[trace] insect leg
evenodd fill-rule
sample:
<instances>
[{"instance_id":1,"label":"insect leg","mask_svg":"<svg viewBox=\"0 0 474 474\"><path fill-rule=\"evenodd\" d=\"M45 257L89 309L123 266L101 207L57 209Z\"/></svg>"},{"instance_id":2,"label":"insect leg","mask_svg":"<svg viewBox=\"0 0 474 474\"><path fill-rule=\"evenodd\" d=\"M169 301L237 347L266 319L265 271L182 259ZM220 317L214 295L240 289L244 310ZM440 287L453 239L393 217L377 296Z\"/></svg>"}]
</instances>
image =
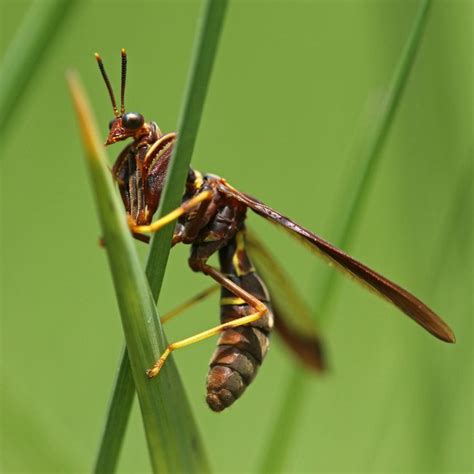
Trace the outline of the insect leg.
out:
<instances>
[{"instance_id":1,"label":"insect leg","mask_svg":"<svg viewBox=\"0 0 474 474\"><path fill-rule=\"evenodd\" d=\"M179 349L203 340L218 334L226 329L238 327L247 324L249 324L259 319L268 311L266 305L236 284L224 276L221 272L214 268L209 266L203 262L197 262L194 269L200 271L214 279L222 286L226 288L237 296L236 300L242 300L254 308L256 312L214 327L190 337L170 344L152 368L147 370L147 374L150 378L154 377L158 374L168 357L174 350Z\"/></svg>"},{"instance_id":2,"label":"insect leg","mask_svg":"<svg viewBox=\"0 0 474 474\"><path fill-rule=\"evenodd\" d=\"M156 232L166 225L177 219L184 214L188 213L204 201L211 199L213 195L212 191L208 190L202 192L188 200L184 202L176 209L152 223L148 225L130 225L131 229L134 233L151 232Z\"/></svg>"},{"instance_id":3,"label":"insect leg","mask_svg":"<svg viewBox=\"0 0 474 474\"><path fill-rule=\"evenodd\" d=\"M218 285L213 285L208 288L195 295L187 301L181 304L161 317L160 320L162 324L167 322L182 312L193 306L195 304L203 300L219 289L221 287Z\"/></svg>"}]
</instances>

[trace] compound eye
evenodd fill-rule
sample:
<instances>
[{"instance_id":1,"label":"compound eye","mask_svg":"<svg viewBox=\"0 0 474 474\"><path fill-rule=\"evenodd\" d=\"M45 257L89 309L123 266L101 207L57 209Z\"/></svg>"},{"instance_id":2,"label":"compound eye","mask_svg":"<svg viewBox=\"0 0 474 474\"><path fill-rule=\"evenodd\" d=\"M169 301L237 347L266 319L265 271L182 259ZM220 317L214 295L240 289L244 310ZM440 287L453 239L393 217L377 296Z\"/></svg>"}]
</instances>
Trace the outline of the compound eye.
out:
<instances>
[{"instance_id":1,"label":"compound eye","mask_svg":"<svg viewBox=\"0 0 474 474\"><path fill-rule=\"evenodd\" d=\"M108 126L109 130L112 128L114 121L115 123L115 118L111 120L110 121Z\"/></svg>"},{"instance_id":2,"label":"compound eye","mask_svg":"<svg viewBox=\"0 0 474 474\"><path fill-rule=\"evenodd\" d=\"M125 128L130 130L134 130L138 129L143 126L144 122L144 118L141 114L132 112L131 112L124 114L122 117L122 124Z\"/></svg>"}]
</instances>

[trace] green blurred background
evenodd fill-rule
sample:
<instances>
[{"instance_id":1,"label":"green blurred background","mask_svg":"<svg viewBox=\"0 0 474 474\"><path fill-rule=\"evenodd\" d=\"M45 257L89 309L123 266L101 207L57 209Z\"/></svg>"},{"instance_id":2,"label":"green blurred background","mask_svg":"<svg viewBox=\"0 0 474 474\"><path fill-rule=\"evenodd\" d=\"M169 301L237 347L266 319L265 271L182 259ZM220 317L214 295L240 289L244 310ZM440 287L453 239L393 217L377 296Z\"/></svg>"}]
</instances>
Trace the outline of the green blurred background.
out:
<instances>
[{"instance_id":1,"label":"green blurred background","mask_svg":"<svg viewBox=\"0 0 474 474\"><path fill-rule=\"evenodd\" d=\"M397 113L350 252L417 294L442 315L458 335L454 347L436 341L392 308L348 280L338 276L337 296L322 320L331 368L326 376L310 378L289 446L284 472L470 472L472 468L472 250L473 4L469 0L434 1L418 56ZM2 147L2 412L1 469L5 472L77 472L91 470L123 340L122 330L104 251L98 245L99 227L83 160L83 150L63 75L68 68L78 69L90 95L105 137L112 110L92 53L99 50L117 89L121 46L129 52L127 107L157 121L164 132L176 129L200 4L196 1L84 1L77 4L48 51L14 117ZM195 168L224 176L236 187L253 194L331 241L344 200L344 189L360 162L362 149L417 12L419 1L235 1L230 4L193 159ZM215 472L254 472L261 461L295 363L275 337L270 353L258 377L241 400L223 414L213 414L204 403L206 368L216 340L207 340L175 355ZM310 305L326 267L281 233L252 214L250 221L280 258ZM208 285L207 280L187 269L187 248L183 246L172 251L159 308L162 313ZM139 410L135 403L119 466L121 472L148 472L149 466ZM167 326L168 340L178 339L214 325L218 318L217 295ZM2 1L2 53L7 49L31 2ZM121 146L108 149L111 164ZM144 258L146 247L137 243Z\"/></svg>"}]
</instances>

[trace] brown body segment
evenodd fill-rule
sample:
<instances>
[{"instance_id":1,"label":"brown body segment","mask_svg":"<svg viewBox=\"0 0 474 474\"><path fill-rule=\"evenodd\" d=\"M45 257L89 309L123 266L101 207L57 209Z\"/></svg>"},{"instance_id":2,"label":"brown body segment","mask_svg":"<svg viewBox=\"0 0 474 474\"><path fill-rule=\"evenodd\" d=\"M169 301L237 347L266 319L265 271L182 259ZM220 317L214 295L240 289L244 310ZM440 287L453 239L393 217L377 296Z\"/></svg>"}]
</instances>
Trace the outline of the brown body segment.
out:
<instances>
[{"instance_id":1,"label":"brown body segment","mask_svg":"<svg viewBox=\"0 0 474 474\"><path fill-rule=\"evenodd\" d=\"M247 253L245 245L245 233L243 228L232 238L228 244L219 251L220 270L231 280L266 305L267 311L264 316L253 323L235 328L224 330L218 340L218 346L210 362L210 369L207 379L207 402L210 408L215 411L221 411L231 405L244 391L254 378L267 352L269 345L269 336L274 323L268 292L264 284L255 271ZM225 323L253 313L255 309L244 301L234 295L226 288L222 288L221 295L221 322Z\"/></svg>"}]
</instances>

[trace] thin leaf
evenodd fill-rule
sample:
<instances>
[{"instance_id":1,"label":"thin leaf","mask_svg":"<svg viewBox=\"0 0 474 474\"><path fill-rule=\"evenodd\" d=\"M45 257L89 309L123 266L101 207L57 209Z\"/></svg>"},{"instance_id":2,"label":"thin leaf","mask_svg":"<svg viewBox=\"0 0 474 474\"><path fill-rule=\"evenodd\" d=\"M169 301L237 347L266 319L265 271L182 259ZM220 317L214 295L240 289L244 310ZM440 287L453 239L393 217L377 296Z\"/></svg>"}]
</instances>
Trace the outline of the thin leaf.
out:
<instances>
[{"instance_id":1,"label":"thin leaf","mask_svg":"<svg viewBox=\"0 0 474 474\"><path fill-rule=\"evenodd\" d=\"M181 114L179 130L179 139L175 148L168 176L166 187L163 193L158 214L162 216L179 205L183 191L186 176L194 147L209 81L227 6L227 0L206 0L204 5L198 30L196 42ZM125 435L126 423L134 399L127 396L133 389L133 381L130 375L126 351L125 350L120 365L118 380L122 381L121 386L115 385L96 465L95 472L105 472L98 467L107 466L106 472L111 472L116 465L122 441ZM169 226L161 231L152 240L146 267L146 275L155 300L157 301L163 280L164 271L168 258L173 227Z\"/></svg>"},{"instance_id":2,"label":"thin leaf","mask_svg":"<svg viewBox=\"0 0 474 474\"><path fill-rule=\"evenodd\" d=\"M206 0L198 29L198 39L195 43L192 64L190 71L183 105L180 116L178 140L174 152L158 213L161 217L179 206L184 190L184 186L196 139L205 99L227 6L227 0ZM164 271L168 257L173 230L173 226L168 226L154 236L151 246L147 267L152 293L158 298L163 279Z\"/></svg>"},{"instance_id":3,"label":"thin leaf","mask_svg":"<svg viewBox=\"0 0 474 474\"><path fill-rule=\"evenodd\" d=\"M449 284L457 286L456 290L465 287L465 300L471 302L458 317L458 328L465 342L459 349L461 357L468 362L457 368L455 377L466 382L466 386L472 378L472 351L467 336L472 333L472 289L472 285L463 285L461 274L470 275L472 284L473 218L473 165L471 148L468 158L462 162L457 173L456 186L451 196L451 201L439 227L440 232L430 260L433 264L429 286L431 295L436 298L447 294L451 295ZM442 417L438 416L440 406L448 399L456 406L463 406L462 398L470 389L451 392L451 388L440 387L439 380L446 367L435 370L425 370L426 377L416 379L420 392L425 392L426 402L420 406L420 414L425 422L420 423L421 435L417 438L422 440L420 448L432 454L420 463L419 471L434 472L442 470L445 464L446 452L451 448L447 442L446 425ZM457 281L448 279L446 270L450 265L456 268ZM391 419L386 419L387 424L395 418L395 414L390 414ZM455 266L463 266L468 268L459 269Z\"/></svg>"},{"instance_id":4,"label":"thin leaf","mask_svg":"<svg viewBox=\"0 0 474 474\"><path fill-rule=\"evenodd\" d=\"M135 394L135 388L129 360L126 350L126 345L124 345L121 361L118 371L114 386L114 390L109 405L106 422L104 428L94 468L95 473L115 472L122 444L124 434L126 430Z\"/></svg>"},{"instance_id":5,"label":"thin leaf","mask_svg":"<svg viewBox=\"0 0 474 474\"><path fill-rule=\"evenodd\" d=\"M1 64L0 75L1 80L0 89L0 138L6 135L7 128L12 122L12 113L17 110L20 100L47 51L54 43L54 39L59 29L64 23L68 14L72 11L72 7L76 4L76 0L61 0L41 1L37 0L32 5L26 15L19 29L7 50Z\"/></svg>"},{"instance_id":6,"label":"thin leaf","mask_svg":"<svg viewBox=\"0 0 474 474\"><path fill-rule=\"evenodd\" d=\"M406 44L389 86L380 118L372 132L366 154L362 162L361 172L357 179L353 179L354 186L345 192L345 198L349 205L337 210L337 214L341 220L341 224L335 233L335 244L344 249L348 248L352 241L361 210L365 202L382 155L381 151L404 91L420 44L427 18L431 0L424 0L421 4ZM282 472L289 448L304 402L304 394L308 393L307 385L309 378L303 370L295 369L286 384L287 389L283 397L283 401L265 449L260 467L260 472ZM328 314L329 306L335 291L336 273L330 272L319 294L316 314ZM295 401L295 393L299 399Z\"/></svg>"},{"instance_id":7,"label":"thin leaf","mask_svg":"<svg viewBox=\"0 0 474 474\"><path fill-rule=\"evenodd\" d=\"M469 243L473 241L471 237L473 232L471 207L474 202L472 198L473 192L473 181L474 175L473 170L472 151L470 151L469 156L461 165L451 203L446 216L444 220L445 224L439 226L442 231L440 235L432 257L430 260L435 263L433 266L431 284L431 291L434 295L440 284L441 278L444 274L443 269L447 266L447 262L455 257L459 258L463 253L463 249L469 248ZM453 235L457 234L459 241L453 246ZM453 229L459 229L457 233L453 232ZM448 248L451 252L447 252ZM454 255L457 251L458 255Z\"/></svg>"},{"instance_id":8,"label":"thin leaf","mask_svg":"<svg viewBox=\"0 0 474 474\"><path fill-rule=\"evenodd\" d=\"M155 304L152 297L131 236L121 204L113 186L106 163L105 151L99 140L93 116L81 85L76 75L70 74L68 80L82 133L87 155L87 161L95 196L107 253L121 315L134 382L138 395L153 472L207 472L208 467L186 397L174 362L166 363L159 377L152 382L145 376L145 369L153 365L167 345L158 319Z\"/></svg>"}]
</instances>

